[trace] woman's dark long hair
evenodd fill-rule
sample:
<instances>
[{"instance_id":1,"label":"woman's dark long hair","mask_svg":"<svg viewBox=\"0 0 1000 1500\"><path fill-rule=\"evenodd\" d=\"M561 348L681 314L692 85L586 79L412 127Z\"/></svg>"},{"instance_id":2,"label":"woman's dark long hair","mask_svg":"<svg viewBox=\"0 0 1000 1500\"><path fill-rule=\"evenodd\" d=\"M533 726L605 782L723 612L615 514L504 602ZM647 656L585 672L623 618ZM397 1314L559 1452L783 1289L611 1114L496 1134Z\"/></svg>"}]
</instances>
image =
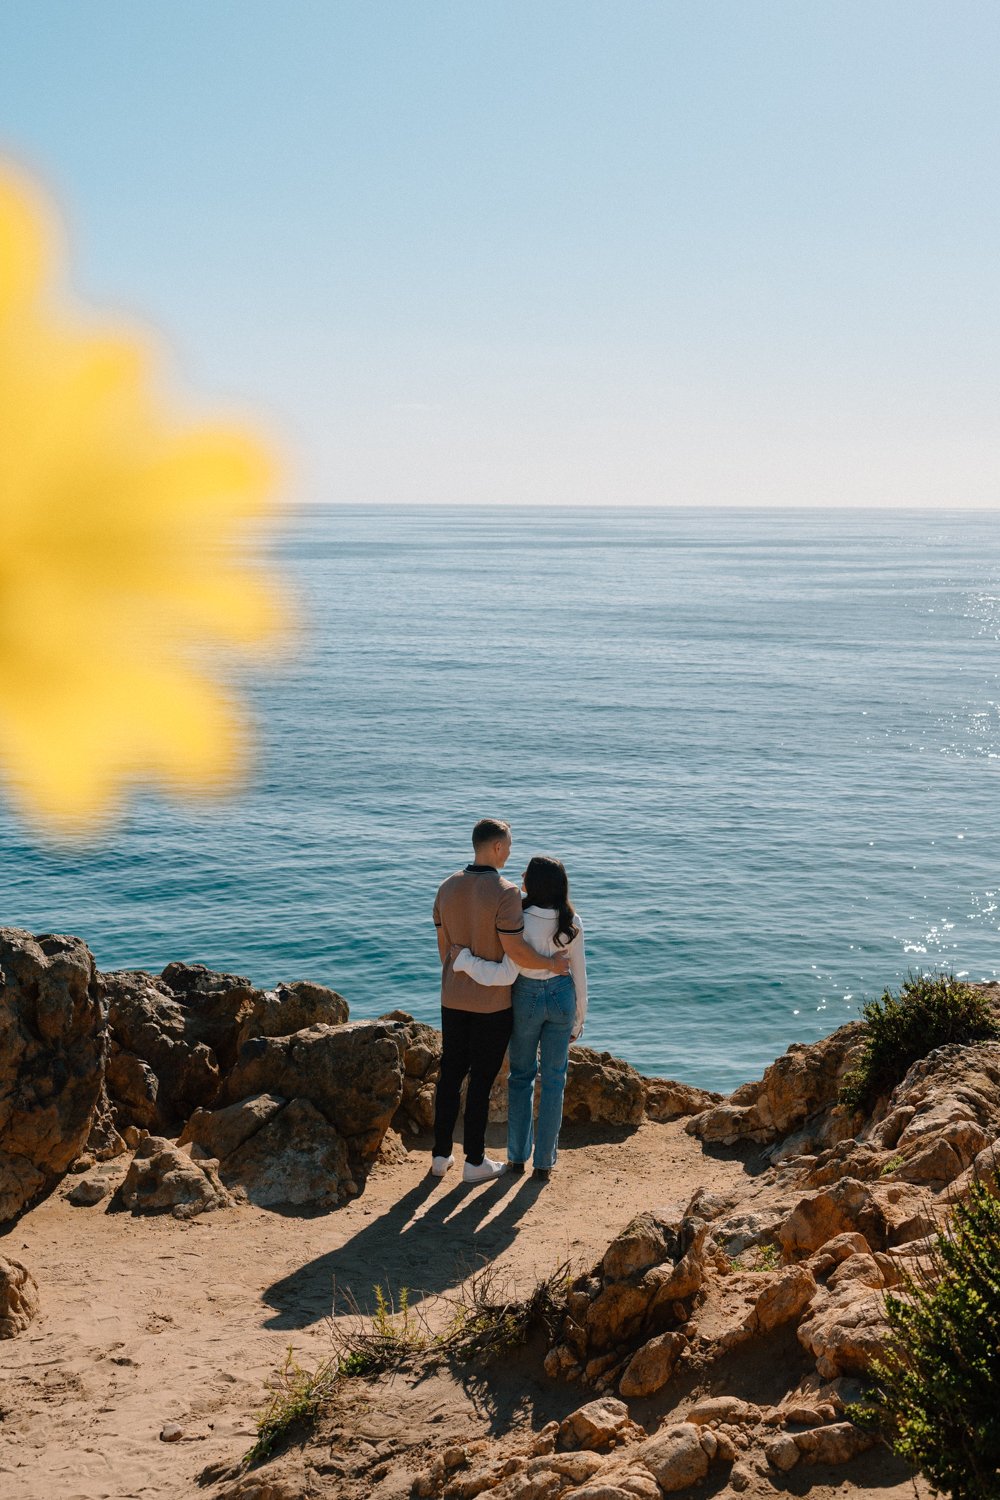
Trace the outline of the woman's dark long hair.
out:
<instances>
[{"instance_id":1,"label":"woman's dark long hair","mask_svg":"<svg viewBox=\"0 0 1000 1500\"><path fill-rule=\"evenodd\" d=\"M574 924L575 911L569 900L569 884L565 868L561 861L552 857L539 855L531 858L524 873L525 895L525 904L555 909L558 914L555 942L560 946L567 946L574 938L578 929Z\"/></svg>"}]
</instances>

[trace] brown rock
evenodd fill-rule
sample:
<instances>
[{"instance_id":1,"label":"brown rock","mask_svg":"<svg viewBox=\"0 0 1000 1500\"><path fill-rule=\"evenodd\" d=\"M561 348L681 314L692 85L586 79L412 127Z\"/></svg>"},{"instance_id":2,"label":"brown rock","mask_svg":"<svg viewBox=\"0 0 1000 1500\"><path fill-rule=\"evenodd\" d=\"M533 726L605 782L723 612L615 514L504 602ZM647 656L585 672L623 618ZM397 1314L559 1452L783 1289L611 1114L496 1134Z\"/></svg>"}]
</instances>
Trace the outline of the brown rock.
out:
<instances>
[{"instance_id":1,"label":"brown rock","mask_svg":"<svg viewBox=\"0 0 1000 1500\"><path fill-rule=\"evenodd\" d=\"M0 1256L0 1340L13 1338L26 1329L38 1311L39 1297L37 1285L29 1270L20 1262L10 1257Z\"/></svg>"},{"instance_id":2,"label":"brown rock","mask_svg":"<svg viewBox=\"0 0 1000 1500\"><path fill-rule=\"evenodd\" d=\"M815 1278L804 1265L788 1266L772 1276L769 1283L757 1299L752 1313L754 1331L761 1334L767 1333L785 1323L797 1320L811 1301L817 1290Z\"/></svg>"},{"instance_id":3,"label":"brown rock","mask_svg":"<svg viewBox=\"0 0 1000 1500\"><path fill-rule=\"evenodd\" d=\"M645 1094L645 1111L648 1118L660 1122L667 1122L678 1118L699 1114L721 1103L722 1095L664 1078L650 1078L642 1077Z\"/></svg>"},{"instance_id":4,"label":"brown rock","mask_svg":"<svg viewBox=\"0 0 1000 1500\"><path fill-rule=\"evenodd\" d=\"M546 1424L534 1437L531 1443L530 1453L537 1456L548 1455L554 1452L558 1436L559 1423L553 1420Z\"/></svg>"},{"instance_id":5,"label":"brown rock","mask_svg":"<svg viewBox=\"0 0 1000 1500\"><path fill-rule=\"evenodd\" d=\"M536 1460L528 1466L528 1474L547 1472L558 1475L577 1484L586 1482L602 1469L607 1462L606 1458L593 1451L581 1451L577 1452L553 1453L542 1460Z\"/></svg>"},{"instance_id":6,"label":"brown rock","mask_svg":"<svg viewBox=\"0 0 1000 1500\"><path fill-rule=\"evenodd\" d=\"M727 1432L718 1431L714 1430L716 1439L716 1457L718 1461L726 1463L733 1463L738 1455L739 1449L733 1437Z\"/></svg>"},{"instance_id":7,"label":"brown rock","mask_svg":"<svg viewBox=\"0 0 1000 1500\"><path fill-rule=\"evenodd\" d=\"M564 1448L593 1450L605 1448L642 1434L642 1429L632 1422L626 1404L613 1398L605 1397L589 1402L569 1415L561 1422L559 1430L559 1445Z\"/></svg>"},{"instance_id":8,"label":"brown rock","mask_svg":"<svg viewBox=\"0 0 1000 1500\"><path fill-rule=\"evenodd\" d=\"M110 1190L110 1185L107 1180L99 1177L82 1177L67 1195L67 1201L74 1206L93 1206L107 1197Z\"/></svg>"},{"instance_id":9,"label":"brown rock","mask_svg":"<svg viewBox=\"0 0 1000 1500\"><path fill-rule=\"evenodd\" d=\"M837 1234L850 1231L860 1232L873 1249L885 1249L887 1242L887 1216L867 1185L852 1179L846 1178L832 1187L804 1197L777 1231L777 1237L786 1256L792 1258L808 1254L818 1249Z\"/></svg>"},{"instance_id":10,"label":"brown rock","mask_svg":"<svg viewBox=\"0 0 1000 1500\"><path fill-rule=\"evenodd\" d=\"M651 1302L650 1294L641 1287L629 1281L608 1284L591 1304L586 1316L586 1330L588 1346L591 1350L600 1351L620 1344L631 1338L639 1331Z\"/></svg>"},{"instance_id":11,"label":"brown rock","mask_svg":"<svg viewBox=\"0 0 1000 1500\"><path fill-rule=\"evenodd\" d=\"M236 1052L245 1041L258 1036L287 1036L316 1025L338 1025L346 1023L349 1018L348 1002L337 992L325 986L303 980L279 984L274 991L249 991L250 999L249 1009L244 1013L236 1041Z\"/></svg>"},{"instance_id":12,"label":"brown rock","mask_svg":"<svg viewBox=\"0 0 1000 1500\"><path fill-rule=\"evenodd\" d=\"M706 1397L691 1406L685 1417L685 1421L699 1425L704 1425L713 1422L741 1425L753 1425L761 1420L761 1410L759 1406L733 1396Z\"/></svg>"},{"instance_id":13,"label":"brown rock","mask_svg":"<svg viewBox=\"0 0 1000 1500\"><path fill-rule=\"evenodd\" d=\"M701 1444L698 1428L687 1422L667 1425L638 1446L631 1455L632 1461L638 1460L649 1471L666 1494L682 1489L701 1480L708 1472L710 1461Z\"/></svg>"},{"instance_id":14,"label":"brown rock","mask_svg":"<svg viewBox=\"0 0 1000 1500\"><path fill-rule=\"evenodd\" d=\"M898 1179L918 1184L945 1185L959 1176L963 1169L962 1159L949 1142L940 1138L908 1158L895 1174Z\"/></svg>"},{"instance_id":15,"label":"brown rock","mask_svg":"<svg viewBox=\"0 0 1000 1500\"><path fill-rule=\"evenodd\" d=\"M650 1475L641 1471L633 1470L603 1476L567 1493L567 1500L660 1500L662 1492Z\"/></svg>"},{"instance_id":16,"label":"brown rock","mask_svg":"<svg viewBox=\"0 0 1000 1500\"><path fill-rule=\"evenodd\" d=\"M790 1470L800 1461L801 1453L793 1436L786 1434L782 1434L766 1442L764 1446L764 1453L769 1463L780 1472L786 1472Z\"/></svg>"},{"instance_id":17,"label":"brown rock","mask_svg":"<svg viewBox=\"0 0 1000 1500\"><path fill-rule=\"evenodd\" d=\"M838 1464L848 1462L858 1455L874 1446L877 1440L875 1435L865 1432L848 1421L816 1428L795 1434L793 1440L807 1464Z\"/></svg>"},{"instance_id":18,"label":"brown rock","mask_svg":"<svg viewBox=\"0 0 1000 1500\"><path fill-rule=\"evenodd\" d=\"M947 1206L943 1199L938 1201L930 1188L892 1180L886 1184L877 1185L874 1189L886 1216L889 1246L898 1246L923 1237L938 1227L947 1215Z\"/></svg>"},{"instance_id":19,"label":"brown rock","mask_svg":"<svg viewBox=\"0 0 1000 1500\"><path fill-rule=\"evenodd\" d=\"M959 1201L967 1197L973 1183L980 1183L995 1193L1000 1191L1000 1144L993 1142L978 1154L970 1166L952 1185L949 1196L952 1201Z\"/></svg>"},{"instance_id":20,"label":"brown rock","mask_svg":"<svg viewBox=\"0 0 1000 1500\"><path fill-rule=\"evenodd\" d=\"M78 938L44 935L37 938L20 929L0 928L0 1224L8 1221L52 1188L84 1149L92 1129L104 1079L107 1038L101 988L92 955Z\"/></svg>"},{"instance_id":21,"label":"brown rock","mask_svg":"<svg viewBox=\"0 0 1000 1500\"><path fill-rule=\"evenodd\" d=\"M844 1259L829 1278L827 1285L831 1291L851 1286L856 1289L865 1287L876 1288L883 1285L883 1277L877 1261L871 1253L856 1253Z\"/></svg>"},{"instance_id":22,"label":"brown rock","mask_svg":"<svg viewBox=\"0 0 1000 1500\"><path fill-rule=\"evenodd\" d=\"M619 1386L620 1394L627 1399L647 1396L662 1388L671 1379L681 1354L688 1344L688 1340L681 1333L669 1332L649 1340L633 1355L622 1376Z\"/></svg>"},{"instance_id":23,"label":"brown rock","mask_svg":"<svg viewBox=\"0 0 1000 1500\"><path fill-rule=\"evenodd\" d=\"M832 1419L833 1409L821 1410L817 1405L809 1405L794 1401L779 1408L776 1415L785 1426L794 1426L813 1427L820 1426Z\"/></svg>"},{"instance_id":24,"label":"brown rock","mask_svg":"<svg viewBox=\"0 0 1000 1500\"><path fill-rule=\"evenodd\" d=\"M551 1379L573 1380L581 1373L582 1367L574 1350L564 1343L559 1343L548 1351L543 1362L544 1373Z\"/></svg>"},{"instance_id":25,"label":"brown rock","mask_svg":"<svg viewBox=\"0 0 1000 1500\"><path fill-rule=\"evenodd\" d=\"M292 1475L250 1473L243 1476L219 1493L217 1500L306 1500L305 1480Z\"/></svg>"},{"instance_id":26,"label":"brown rock","mask_svg":"<svg viewBox=\"0 0 1000 1500\"><path fill-rule=\"evenodd\" d=\"M392 1128L386 1130L381 1142L376 1159L379 1164L384 1166L401 1164L407 1160L409 1154L405 1145L401 1138Z\"/></svg>"},{"instance_id":27,"label":"brown rock","mask_svg":"<svg viewBox=\"0 0 1000 1500\"><path fill-rule=\"evenodd\" d=\"M853 1066L862 1045L865 1030L863 1021L849 1023L814 1044L794 1044L765 1071L755 1104L763 1125L774 1131L776 1137L788 1133L793 1127L821 1110L835 1108L844 1074Z\"/></svg>"},{"instance_id":28,"label":"brown rock","mask_svg":"<svg viewBox=\"0 0 1000 1500\"><path fill-rule=\"evenodd\" d=\"M709 1226L693 1219L683 1221L678 1241L680 1247L687 1245L677 1262L652 1267L642 1278L641 1286L648 1294L651 1308L658 1308L674 1302L682 1302L696 1294L704 1284L707 1265L707 1257L705 1248Z\"/></svg>"},{"instance_id":29,"label":"brown rock","mask_svg":"<svg viewBox=\"0 0 1000 1500\"><path fill-rule=\"evenodd\" d=\"M797 1332L798 1340L815 1358L818 1373L825 1379L865 1372L873 1359L884 1356L891 1332L885 1319L882 1295L864 1282L849 1281L837 1287L824 1289L814 1300L807 1316L799 1325Z\"/></svg>"},{"instance_id":30,"label":"brown rock","mask_svg":"<svg viewBox=\"0 0 1000 1500\"><path fill-rule=\"evenodd\" d=\"M230 1205L233 1201L219 1180L216 1161L196 1161L167 1141L147 1134L140 1142L121 1189L122 1202L135 1214L171 1212L174 1217L184 1219Z\"/></svg>"},{"instance_id":31,"label":"brown rock","mask_svg":"<svg viewBox=\"0 0 1000 1500\"><path fill-rule=\"evenodd\" d=\"M172 1135L196 1108L211 1106L220 1091L221 1075L217 1054L195 1033L190 1014L164 983L142 971L119 971L102 975L108 999L108 1020L113 1040L107 1073L107 1086L119 1131L129 1124Z\"/></svg>"},{"instance_id":32,"label":"brown rock","mask_svg":"<svg viewBox=\"0 0 1000 1500\"><path fill-rule=\"evenodd\" d=\"M308 1100L346 1142L353 1177L363 1183L402 1097L401 1047L396 1035L400 1022L360 1021L333 1027L321 1025L288 1037L254 1038L242 1046L236 1066L227 1081L226 1094L230 1101L261 1093Z\"/></svg>"},{"instance_id":33,"label":"brown rock","mask_svg":"<svg viewBox=\"0 0 1000 1500\"><path fill-rule=\"evenodd\" d=\"M436 1084L440 1070L441 1034L431 1027L416 1021L406 1013L399 1011L380 1018L384 1023L397 1023L395 1033L400 1050L403 1073L401 1100L392 1127L398 1132L417 1133L433 1129ZM503 1118L507 1115L504 1107ZM506 1095L504 1086L504 1106Z\"/></svg>"},{"instance_id":34,"label":"brown rock","mask_svg":"<svg viewBox=\"0 0 1000 1500\"><path fill-rule=\"evenodd\" d=\"M645 1111L645 1092L640 1075L626 1062L606 1052L600 1053L586 1047L575 1046L570 1048L568 1072L564 1098L563 1117L566 1122L621 1125L640 1124Z\"/></svg>"},{"instance_id":35,"label":"brown rock","mask_svg":"<svg viewBox=\"0 0 1000 1500\"><path fill-rule=\"evenodd\" d=\"M674 1259L679 1252L677 1226L660 1219L654 1212L644 1212L633 1219L611 1242L601 1261L600 1272L606 1282L622 1281L670 1258Z\"/></svg>"},{"instance_id":36,"label":"brown rock","mask_svg":"<svg viewBox=\"0 0 1000 1500\"><path fill-rule=\"evenodd\" d=\"M870 1133L870 1142L881 1151L890 1151L894 1150L903 1131L913 1118L916 1112L915 1106L903 1104L892 1108L885 1118L873 1126Z\"/></svg>"},{"instance_id":37,"label":"brown rock","mask_svg":"<svg viewBox=\"0 0 1000 1500\"><path fill-rule=\"evenodd\" d=\"M272 1094L254 1095L218 1110L211 1111L199 1109L191 1116L178 1139L178 1146L191 1143L198 1147L202 1154L223 1160L240 1147L286 1106L287 1100Z\"/></svg>"},{"instance_id":38,"label":"brown rock","mask_svg":"<svg viewBox=\"0 0 1000 1500\"><path fill-rule=\"evenodd\" d=\"M106 1088L116 1125L120 1127L123 1138L128 1143L130 1130L150 1130L158 1128L161 1117L158 1105L159 1091L159 1080L148 1062L121 1047L112 1035L106 1069ZM166 1119L163 1128L169 1128L170 1120Z\"/></svg>"},{"instance_id":39,"label":"brown rock","mask_svg":"<svg viewBox=\"0 0 1000 1500\"><path fill-rule=\"evenodd\" d=\"M835 1236L826 1242L811 1256L806 1264L815 1277L824 1277L836 1266L853 1254L870 1254L870 1248L864 1236L855 1231L849 1231Z\"/></svg>"},{"instance_id":40,"label":"brown rock","mask_svg":"<svg viewBox=\"0 0 1000 1500\"><path fill-rule=\"evenodd\" d=\"M262 1001L263 995L246 976L211 971L205 965L175 962L165 966L159 980L184 1010L187 1031L192 1040L203 1044L213 1053L223 1073L227 1072L235 1062L244 1023Z\"/></svg>"},{"instance_id":41,"label":"brown rock","mask_svg":"<svg viewBox=\"0 0 1000 1500\"><path fill-rule=\"evenodd\" d=\"M810 1138L825 1145L851 1134L849 1115L836 1103L843 1076L854 1064L864 1037L864 1022L852 1022L814 1044L794 1044L766 1070L760 1082L743 1085L725 1102L692 1119L686 1129L703 1140L732 1144L745 1138L764 1144L775 1142L811 1118L811 1134L798 1143L797 1150L804 1150Z\"/></svg>"},{"instance_id":42,"label":"brown rock","mask_svg":"<svg viewBox=\"0 0 1000 1500\"><path fill-rule=\"evenodd\" d=\"M688 1120L685 1130L708 1144L732 1145L742 1140L765 1141L769 1135L764 1129L754 1106L740 1106L730 1102L715 1106Z\"/></svg>"},{"instance_id":43,"label":"brown rock","mask_svg":"<svg viewBox=\"0 0 1000 1500\"><path fill-rule=\"evenodd\" d=\"M114 1113L106 1089L106 1081L107 1075L105 1071L105 1083L99 1094L95 1109L94 1117L84 1153L95 1161L108 1161L125 1154L128 1149L127 1143L117 1129Z\"/></svg>"},{"instance_id":44,"label":"brown rock","mask_svg":"<svg viewBox=\"0 0 1000 1500\"><path fill-rule=\"evenodd\" d=\"M295 1099L273 1115L265 1124L219 1164L219 1177L228 1188L241 1187L250 1201L260 1207L331 1209L352 1196L347 1185L353 1180L346 1142L307 1099Z\"/></svg>"}]
</instances>

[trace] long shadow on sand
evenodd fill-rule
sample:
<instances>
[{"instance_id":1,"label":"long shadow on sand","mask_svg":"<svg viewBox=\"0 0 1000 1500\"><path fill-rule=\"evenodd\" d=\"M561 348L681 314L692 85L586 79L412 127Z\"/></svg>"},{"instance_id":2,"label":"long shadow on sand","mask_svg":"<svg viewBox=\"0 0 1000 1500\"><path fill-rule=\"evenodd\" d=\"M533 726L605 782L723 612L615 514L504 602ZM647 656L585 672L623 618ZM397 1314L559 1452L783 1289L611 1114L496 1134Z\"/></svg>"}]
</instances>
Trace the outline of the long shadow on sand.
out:
<instances>
[{"instance_id":1,"label":"long shadow on sand","mask_svg":"<svg viewBox=\"0 0 1000 1500\"><path fill-rule=\"evenodd\" d=\"M346 1309L345 1294L353 1298L361 1312L372 1313L375 1303L373 1287L378 1284L395 1298L403 1286L409 1289L410 1303L456 1286L476 1268L494 1259L514 1241L518 1222L545 1186L530 1177L506 1176L487 1186L446 1185L430 1174L387 1211L342 1246L312 1260L264 1290L262 1299L275 1310L264 1326L281 1330L302 1328Z\"/></svg>"}]
</instances>

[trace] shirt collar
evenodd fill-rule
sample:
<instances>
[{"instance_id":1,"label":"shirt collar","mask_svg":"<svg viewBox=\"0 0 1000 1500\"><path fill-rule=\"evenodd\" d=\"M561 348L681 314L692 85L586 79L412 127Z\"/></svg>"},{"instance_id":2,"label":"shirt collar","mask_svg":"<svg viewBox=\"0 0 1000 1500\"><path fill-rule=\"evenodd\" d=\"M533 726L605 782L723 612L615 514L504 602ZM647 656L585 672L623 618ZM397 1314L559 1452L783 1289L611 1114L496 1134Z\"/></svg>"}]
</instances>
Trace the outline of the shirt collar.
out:
<instances>
[{"instance_id":1,"label":"shirt collar","mask_svg":"<svg viewBox=\"0 0 1000 1500\"><path fill-rule=\"evenodd\" d=\"M491 865L487 865L471 863L465 867L466 872L483 873L490 873L499 876L500 872L497 868Z\"/></svg>"}]
</instances>

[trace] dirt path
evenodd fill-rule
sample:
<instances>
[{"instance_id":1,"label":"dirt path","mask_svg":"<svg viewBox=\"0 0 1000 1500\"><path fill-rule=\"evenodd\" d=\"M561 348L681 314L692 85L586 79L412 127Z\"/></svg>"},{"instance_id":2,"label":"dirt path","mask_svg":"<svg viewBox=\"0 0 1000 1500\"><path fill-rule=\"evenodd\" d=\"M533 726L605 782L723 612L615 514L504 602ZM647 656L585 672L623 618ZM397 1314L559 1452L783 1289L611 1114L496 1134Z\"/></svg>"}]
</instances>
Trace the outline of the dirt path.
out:
<instances>
[{"instance_id":1,"label":"dirt path","mask_svg":"<svg viewBox=\"0 0 1000 1500\"><path fill-rule=\"evenodd\" d=\"M649 1125L597 1139L578 1132L561 1152L558 1170L544 1188L526 1176L483 1187L463 1187L455 1170L440 1182L427 1176L427 1149L414 1149L404 1162L375 1169L363 1196L338 1212L304 1220L243 1206L184 1222L72 1207L63 1196L73 1180L0 1239L0 1251L28 1264L39 1284L43 1310L27 1332L0 1346L0 1491L7 1500L128 1500L137 1497L184 1500L197 1493L196 1476L208 1463L230 1461L250 1447L266 1382L292 1344L301 1363L316 1364L327 1354L336 1287L370 1308L373 1283L432 1295L448 1292L483 1261L493 1261L525 1291L563 1260L590 1264L639 1207L684 1206L701 1183L721 1192L748 1182L740 1163L710 1160L679 1125ZM173 1444L159 1440L167 1422L180 1424L184 1438Z\"/></svg>"}]
</instances>

